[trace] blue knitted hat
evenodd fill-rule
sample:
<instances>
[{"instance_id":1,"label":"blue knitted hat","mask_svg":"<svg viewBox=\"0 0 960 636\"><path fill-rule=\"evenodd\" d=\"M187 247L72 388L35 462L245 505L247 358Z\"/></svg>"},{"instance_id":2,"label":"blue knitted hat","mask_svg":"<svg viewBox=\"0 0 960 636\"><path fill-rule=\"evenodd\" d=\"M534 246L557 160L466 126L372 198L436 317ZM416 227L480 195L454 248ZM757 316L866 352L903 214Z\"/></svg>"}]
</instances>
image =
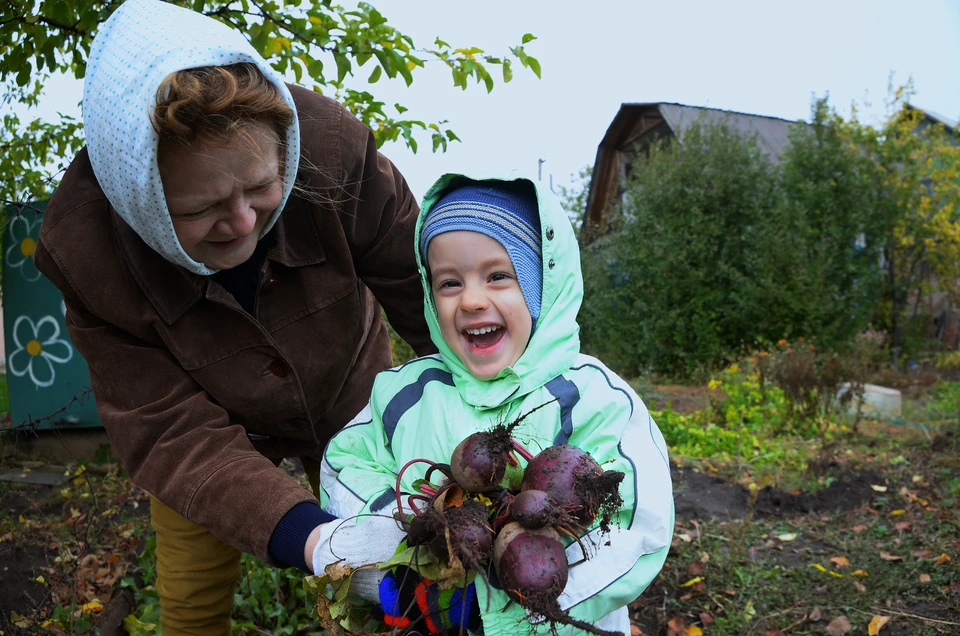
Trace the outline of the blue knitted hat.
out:
<instances>
[{"instance_id":1,"label":"blue knitted hat","mask_svg":"<svg viewBox=\"0 0 960 636\"><path fill-rule=\"evenodd\" d=\"M542 278L541 229L536 194L528 182L509 182L471 182L446 192L427 214L422 226L419 246L422 262L427 263L427 250L430 240L444 232L460 230L479 232L500 242L510 257L517 274L519 284L535 326L541 306Z\"/></svg>"}]
</instances>

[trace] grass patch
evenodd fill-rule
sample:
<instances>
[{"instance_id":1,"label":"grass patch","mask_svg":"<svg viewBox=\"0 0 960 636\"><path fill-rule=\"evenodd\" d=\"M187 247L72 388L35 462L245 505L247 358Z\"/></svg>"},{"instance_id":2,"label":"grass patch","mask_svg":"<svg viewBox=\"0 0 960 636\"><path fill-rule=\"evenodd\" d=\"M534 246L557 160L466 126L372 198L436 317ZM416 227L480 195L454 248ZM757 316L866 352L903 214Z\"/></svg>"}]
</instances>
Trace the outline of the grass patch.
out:
<instances>
[{"instance_id":1,"label":"grass patch","mask_svg":"<svg viewBox=\"0 0 960 636\"><path fill-rule=\"evenodd\" d=\"M6 374L0 373L0 418L4 417L4 414L9 414L10 405Z\"/></svg>"}]
</instances>

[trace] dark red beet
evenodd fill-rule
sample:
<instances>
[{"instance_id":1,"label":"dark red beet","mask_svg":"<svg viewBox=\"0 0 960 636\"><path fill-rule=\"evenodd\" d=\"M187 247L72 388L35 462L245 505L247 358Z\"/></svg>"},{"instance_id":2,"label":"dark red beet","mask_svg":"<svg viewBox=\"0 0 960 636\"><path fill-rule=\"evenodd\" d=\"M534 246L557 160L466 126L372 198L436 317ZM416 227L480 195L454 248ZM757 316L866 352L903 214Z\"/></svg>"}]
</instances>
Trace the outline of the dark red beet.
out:
<instances>
[{"instance_id":1,"label":"dark red beet","mask_svg":"<svg viewBox=\"0 0 960 636\"><path fill-rule=\"evenodd\" d=\"M563 544L557 532L551 528L525 529L517 523L509 523L501 530L494 545L494 563L501 586L509 596L526 607L536 607L556 601L566 584L568 576L568 566Z\"/></svg>"},{"instance_id":2,"label":"dark red beet","mask_svg":"<svg viewBox=\"0 0 960 636\"><path fill-rule=\"evenodd\" d=\"M604 526L608 523L611 515L622 503L619 493L619 484L625 475L618 471L604 471L600 466L585 450L569 445L555 445L544 450L530 461L525 470L521 490L543 490L564 511L584 526L591 524L600 510L604 510Z\"/></svg>"},{"instance_id":3,"label":"dark red beet","mask_svg":"<svg viewBox=\"0 0 960 636\"><path fill-rule=\"evenodd\" d=\"M489 559L493 546L493 532L489 525L487 508L481 502L469 498L459 506L448 508L441 514L431 509L424 515L427 519L427 525L436 532L435 538L429 544L432 552L444 560L449 559L449 547L465 566L471 569L478 570L482 568L482 563Z\"/></svg>"},{"instance_id":4,"label":"dark red beet","mask_svg":"<svg viewBox=\"0 0 960 636\"><path fill-rule=\"evenodd\" d=\"M457 446L452 455L450 464L451 472L456 482L467 491L476 492L486 492L500 489L500 483L504 477L508 460L508 454L513 447L508 430L501 425L491 431L475 433L467 437Z\"/></svg>"},{"instance_id":5,"label":"dark red beet","mask_svg":"<svg viewBox=\"0 0 960 636\"><path fill-rule=\"evenodd\" d=\"M510 504L510 513L513 519L526 529L536 529L549 526L553 527L569 519L567 514L554 503L546 492L540 490L528 489L518 494Z\"/></svg>"}]
</instances>

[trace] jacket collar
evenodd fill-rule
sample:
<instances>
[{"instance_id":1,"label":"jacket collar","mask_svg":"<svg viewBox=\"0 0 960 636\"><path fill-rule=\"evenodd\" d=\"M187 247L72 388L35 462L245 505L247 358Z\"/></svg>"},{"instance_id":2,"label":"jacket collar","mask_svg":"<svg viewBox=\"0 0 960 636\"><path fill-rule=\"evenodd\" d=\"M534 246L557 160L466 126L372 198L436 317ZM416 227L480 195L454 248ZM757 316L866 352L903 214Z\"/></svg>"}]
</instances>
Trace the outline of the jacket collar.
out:
<instances>
[{"instance_id":1,"label":"jacket collar","mask_svg":"<svg viewBox=\"0 0 960 636\"><path fill-rule=\"evenodd\" d=\"M112 215L121 250L133 276L161 319L168 325L173 324L206 294L211 283L210 277L198 275L168 261L145 243L139 236L114 210ZM274 244L267 255L267 259L287 267L301 267L320 264L326 261L314 210L300 199L290 198L272 231L275 236Z\"/></svg>"}]
</instances>

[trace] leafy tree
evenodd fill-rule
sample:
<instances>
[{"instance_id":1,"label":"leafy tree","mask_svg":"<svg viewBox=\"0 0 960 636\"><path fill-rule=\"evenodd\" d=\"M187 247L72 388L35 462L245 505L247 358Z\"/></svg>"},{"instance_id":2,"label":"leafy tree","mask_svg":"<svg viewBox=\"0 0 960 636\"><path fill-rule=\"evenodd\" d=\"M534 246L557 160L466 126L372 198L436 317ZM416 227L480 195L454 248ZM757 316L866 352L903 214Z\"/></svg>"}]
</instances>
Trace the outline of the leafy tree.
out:
<instances>
[{"instance_id":1,"label":"leafy tree","mask_svg":"<svg viewBox=\"0 0 960 636\"><path fill-rule=\"evenodd\" d=\"M472 79L490 91L496 85L491 69L498 66L503 82L511 81L515 61L540 76L540 63L526 52L525 45L536 38L530 34L523 35L520 43L497 57L475 47L455 48L438 37L429 48L418 48L411 37L395 29L373 5L361 1L355 9L344 8L327 0L175 0L176 4L193 9L244 32L252 44L280 73L292 74L298 83L308 78L316 91L332 93L373 130L379 143L401 139L416 153L420 136L428 135L434 152L459 139L443 120L429 123L406 117L407 108L397 103L390 109L370 92L345 85L347 78L363 72L369 84L397 76L410 86L417 71L432 61L449 67L454 85L465 90ZM117 0L4 0L0 13L0 104L37 105L44 97L43 88L53 74L64 73L82 79L96 28L122 4ZM53 180L63 165L83 144L81 123L65 116L54 122L26 121L7 113L0 123L0 147L5 155L0 165L0 199L7 201L43 197L51 193Z\"/></svg>"},{"instance_id":2,"label":"leafy tree","mask_svg":"<svg viewBox=\"0 0 960 636\"><path fill-rule=\"evenodd\" d=\"M649 369L684 375L734 355L746 345L766 334L764 327L770 323L762 297L766 257L774 251L766 232L776 191L770 163L752 138L746 138L725 126L694 124L683 133L679 142L662 142L634 160L634 170L627 187L622 213L623 229L591 243L584 251L585 299L580 318L585 347L615 366L633 373Z\"/></svg>"}]
</instances>

